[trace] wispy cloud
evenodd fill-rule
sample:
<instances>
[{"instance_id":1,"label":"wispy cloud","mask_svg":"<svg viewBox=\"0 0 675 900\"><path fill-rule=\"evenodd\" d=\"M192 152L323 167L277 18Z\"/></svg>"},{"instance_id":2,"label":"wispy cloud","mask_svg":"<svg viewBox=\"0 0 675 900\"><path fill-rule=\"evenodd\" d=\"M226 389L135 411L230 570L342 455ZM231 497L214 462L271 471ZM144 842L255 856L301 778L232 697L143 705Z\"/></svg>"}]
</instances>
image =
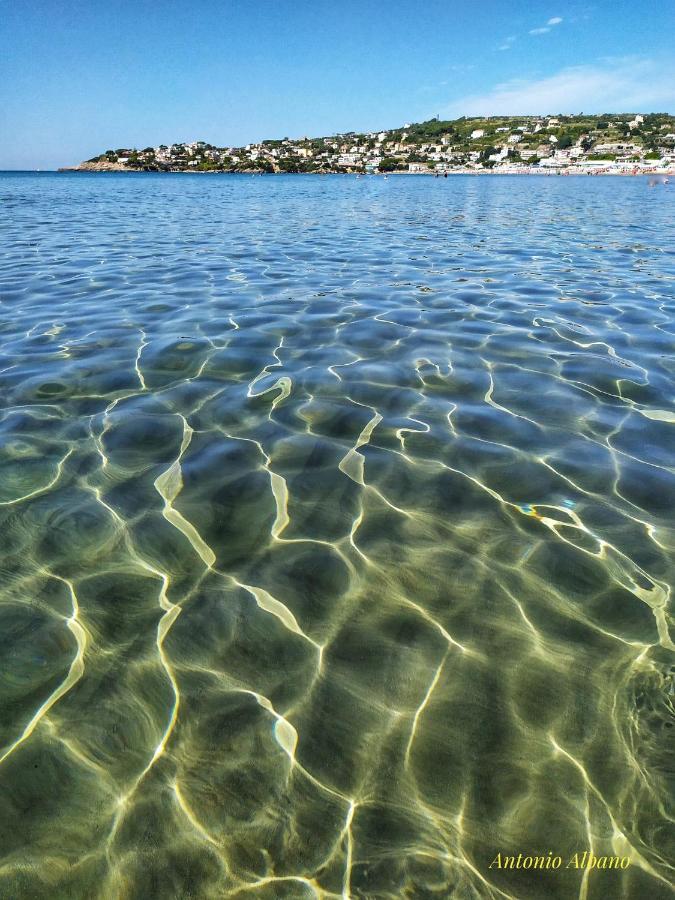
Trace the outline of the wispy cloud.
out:
<instances>
[{"instance_id":1,"label":"wispy cloud","mask_svg":"<svg viewBox=\"0 0 675 900\"><path fill-rule=\"evenodd\" d=\"M516 36L510 36L505 38L502 44L497 48L501 51L510 50L516 40Z\"/></svg>"},{"instance_id":2,"label":"wispy cloud","mask_svg":"<svg viewBox=\"0 0 675 900\"><path fill-rule=\"evenodd\" d=\"M563 21L563 17L556 16L548 19L548 20L544 26L536 27L529 30L528 34L535 36L545 34L551 31L553 27L560 25ZM497 48L498 50L503 51L510 50L516 40L516 36L511 36L506 38Z\"/></svg>"},{"instance_id":3,"label":"wispy cloud","mask_svg":"<svg viewBox=\"0 0 675 900\"><path fill-rule=\"evenodd\" d=\"M655 60L640 58L604 59L594 64L568 67L548 76L532 79L517 79L497 85L485 93L464 96L453 101L443 110L443 114L451 118L467 115L527 114L597 112L675 111L675 62L660 63Z\"/></svg>"},{"instance_id":4,"label":"wispy cloud","mask_svg":"<svg viewBox=\"0 0 675 900\"><path fill-rule=\"evenodd\" d=\"M530 35L539 35L547 33L551 31L553 27L560 25L563 21L563 18L556 16L548 19L545 26L534 28L528 31Z\"/></svg>"}]
</instances>

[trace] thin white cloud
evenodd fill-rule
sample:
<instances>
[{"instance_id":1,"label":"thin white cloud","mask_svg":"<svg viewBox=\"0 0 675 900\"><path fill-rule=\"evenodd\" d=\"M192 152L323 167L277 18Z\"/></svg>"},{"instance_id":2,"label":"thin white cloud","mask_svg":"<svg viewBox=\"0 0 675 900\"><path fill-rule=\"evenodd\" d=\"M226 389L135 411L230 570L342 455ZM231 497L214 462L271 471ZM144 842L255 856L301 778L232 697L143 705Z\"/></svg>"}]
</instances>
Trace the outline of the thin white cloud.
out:
<instances>
[{"instance_id":1,"label":"thin white cloud","mask_svg":"<svg viewBox=\"0 0 675 900\"><path fill-rule=\"evenodd\" d=\"M512 46L516 40L516 36L510 36L505 38L502 44L497 48L501 51L510 50Z\"/></svg>"},{"instance_id":2,"label":"thin white cloud","mask_svg":"<svg viewBox=\"0 0 675 900\"><path fill-rule=\"evenodd\" d=\"M527 32L531 35L541 35L550 32L552 27L556 26L562 23L563 21L562 17L555 17L549 18L545 26L534 28Z\"/></svg>"},{"instance_id":3,"label":"thin white cloud","mask_svg":"<svg viewBox=\"0 0 675 900\"><path fill-rule=\"evenodd\" d=\"M668 111L675 111L675 62L661 63L648 59L625 58L604 60L595 64L567 67L549 76L531 80L517 79L497 85L486 93L469 95L453 100L442 112L448 119L463 116L508 114L515 115L554 113Z\"/></svg>"},{"instance_id":4,"label":"thin white cloud","mask_svg":"<svg viewBox=\"0 0 675 900\"><path fill-rule=\"evenodd\" d=\"M530 29L528 34L534 36L542 35L550 32L552 28L562 23L564 18L557 16L549 18L546 25ZM503 51L511 49L517 37L513 36L505 39L502 44L498 46L498 50Z\"/></svg>"}]
</instances>

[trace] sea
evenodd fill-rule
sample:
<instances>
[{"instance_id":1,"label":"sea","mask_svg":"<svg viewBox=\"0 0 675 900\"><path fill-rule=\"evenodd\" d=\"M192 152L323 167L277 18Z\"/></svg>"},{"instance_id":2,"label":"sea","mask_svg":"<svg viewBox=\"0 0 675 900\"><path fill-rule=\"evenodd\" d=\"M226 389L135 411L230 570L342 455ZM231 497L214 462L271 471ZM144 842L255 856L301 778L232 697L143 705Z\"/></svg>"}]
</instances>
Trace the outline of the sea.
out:
<instances>
[{"instance_id":1,"label":"sea","mask_svg":"<svg viewBox=\"0 0 675 900\"><path fill-rule=\"evenodd\" d=\"M675 185L635 178L3 173L0 183L0 895L8 900L177 900L311 898L394 900L657 900L673 896L674 648L669 629L675 541Z\"/></svg>"}]
</instances>

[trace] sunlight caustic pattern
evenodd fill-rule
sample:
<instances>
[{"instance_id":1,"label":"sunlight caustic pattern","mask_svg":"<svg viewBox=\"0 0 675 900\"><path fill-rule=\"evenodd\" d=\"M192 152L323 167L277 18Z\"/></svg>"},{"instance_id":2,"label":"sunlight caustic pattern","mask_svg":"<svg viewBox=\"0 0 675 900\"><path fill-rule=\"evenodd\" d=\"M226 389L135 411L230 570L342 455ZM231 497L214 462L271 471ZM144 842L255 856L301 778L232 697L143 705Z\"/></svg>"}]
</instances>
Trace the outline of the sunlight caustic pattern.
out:
<instances>
[{"instance_id":1,"label":"sunlight caustic pattern","mask_svg":"<svg viewBox=\"0 0 675 900\"><path fill-rule=\"evenodd\" d=\"M0 590L0 819L3 835L1 898L423 898L631 900L672 896L672 795L667 786L674 714L671 612L675 537L674 370L675 256L666 236L675 223L673 191L648 191L640 179L401 179L15 175L0 177L0 220L8 237L0 250L0 519L4 544ZM489 868L495 855L627 855L628 869L540 872Z\"/></svg>"}]
</instances>

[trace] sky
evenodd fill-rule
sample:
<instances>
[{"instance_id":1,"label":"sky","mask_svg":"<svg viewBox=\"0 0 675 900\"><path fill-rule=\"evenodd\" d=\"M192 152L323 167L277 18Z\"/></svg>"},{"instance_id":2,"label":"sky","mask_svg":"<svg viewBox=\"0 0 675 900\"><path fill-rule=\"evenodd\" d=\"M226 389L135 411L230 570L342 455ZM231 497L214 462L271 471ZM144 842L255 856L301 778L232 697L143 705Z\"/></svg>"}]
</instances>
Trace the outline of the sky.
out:
<instances>
[{"instance_id":1,"label":"sky","mask_svg":"<svg viewBox=\"0 0 675 900\"><path fill-rule=\"evenodd\" d=\"M675 111L675 3L650 0L599 0L589 3L561 0L442 0L374 2L367 0L23 0L0 0L0 169L46 169L75 164L109 149L204 139L219 146L235 146L268 138L321 136L349 130L373 131L440 116L448 119L464 115Z\"/></svg>"}]
</instances>

